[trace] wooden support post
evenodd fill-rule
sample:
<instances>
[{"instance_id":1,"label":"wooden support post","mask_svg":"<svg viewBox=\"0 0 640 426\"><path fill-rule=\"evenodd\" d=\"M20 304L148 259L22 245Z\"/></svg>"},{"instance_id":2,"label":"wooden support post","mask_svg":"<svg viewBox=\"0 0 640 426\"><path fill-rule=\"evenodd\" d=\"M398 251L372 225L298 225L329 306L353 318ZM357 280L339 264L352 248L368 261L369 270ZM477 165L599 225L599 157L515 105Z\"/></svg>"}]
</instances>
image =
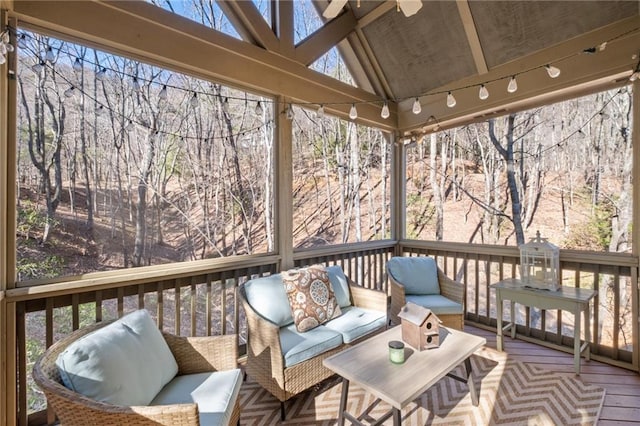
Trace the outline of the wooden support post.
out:
<instances>
[{"instance_id":1,"label":"wooden support post","mask_svg":"<svg viewBox=\"0 0 640 426\"><path fill-rule=\"evenodd\" d=\"M640 256L640 80L635 80L632 86L633 93L632 104L633 123L632 142L633 169L632 178L633 182L632 207L633 222L632 233L632 253L636 256ZM632 336L633 346L632 365L636 371L640 371L640 292L638 288L638 268L640 265L636 265L635 270L631 272L632 286L632 317L634 320L632 323ZM595 305L594 309L599 308Z\"/></svg>"},{"instance_id":2,"label":"wooden support post","mask_svg":"<svg viewBox=\"0 0 640 426\"><path fill-rule=\"evenodd\" d=\"M406 173L406 160L405 162L406 151L402 140L396 132L390 135L390 141L392 145L392 192L391 196L392 200L392 214L391 218L392 224L392 228L391 239L400 240L406 237L405 232L406 226L406 201L405 199L406 185L404 177ZM401 255L399 246L396 246L396 255Z\"/></svg>"},{"instance_id":3,"label":"wooden support post","mask_svg":"<svg viewBox=\"0 0 640 426\"><path fill-rule=\"evenodd\" d=\"M275 157L274 171L275 219L276 225L275 230L276 246L281 257L280 269L285 270L294 266L293 253L293 203L292 138L292 121L286 117L286 112L291 106L284 97L279 97L274 104L274 120L276 128L276 139L274 143Z\"/></svg>"},{"instance_id":4,"label":"wooden support post","mask_svg":"<svg viewBox=\"0 0 640 426\"><path fill-rule=\"evenodd\" d=\"M16 114L16 51L8 54L6 64L0 66L0 124L0 246L4 249L0 251L0 300L0 390L0 424L15 425L17 408L16 391L17 375L16 350L15 304L7 301L4 291L15 287L15 184ZM2 9L0 13L0 30L11 29L11 42L16 46L15 30L17 26L17 19L9 17L8 11Z\"/></svg>"}]
</instances>

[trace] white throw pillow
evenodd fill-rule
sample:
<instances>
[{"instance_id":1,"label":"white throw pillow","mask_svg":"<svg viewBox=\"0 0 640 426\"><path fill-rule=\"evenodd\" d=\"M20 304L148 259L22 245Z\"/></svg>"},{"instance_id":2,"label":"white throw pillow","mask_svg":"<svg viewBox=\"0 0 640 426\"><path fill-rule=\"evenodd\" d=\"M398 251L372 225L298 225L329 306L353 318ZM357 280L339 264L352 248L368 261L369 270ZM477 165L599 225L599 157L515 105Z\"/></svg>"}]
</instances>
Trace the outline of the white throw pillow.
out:
<instances>
[{"instance_id":1,"label":"white throw pillow","mask_svg":"<svg viewBox=\"0 0 640 426\"><path fill-rule=\"evenodd\" d=\"M116 405L128 406L137 405L148 405L160 391L178 373L178 366L165 340L147 311L140 310L129 314L109 325L80 338L60 354L56 362L65 386L72 390L95 400Z\"/></svg>"}]
</instances>

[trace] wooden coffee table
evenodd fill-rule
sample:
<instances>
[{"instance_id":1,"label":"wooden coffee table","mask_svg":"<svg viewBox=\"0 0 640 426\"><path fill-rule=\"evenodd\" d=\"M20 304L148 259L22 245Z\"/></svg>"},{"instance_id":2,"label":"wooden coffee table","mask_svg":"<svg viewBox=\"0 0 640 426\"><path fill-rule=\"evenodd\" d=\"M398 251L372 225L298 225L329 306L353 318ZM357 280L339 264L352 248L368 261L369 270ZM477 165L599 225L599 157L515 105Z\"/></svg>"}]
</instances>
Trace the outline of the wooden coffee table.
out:
<instances>
[{"instance_id":1,"label":"wooden coffee table","mask_svg":"<svg viewBox=\"0 0 640 426\"><path fill-rule=\"evenodd\" d=\"M393 425L401 425L401 409L414 400L442 378L447 376L468 384L472 403L477 407L478 399L472 378L470 356L478 349L486 344L486 339L456 330L440 327L440 347L419 352L405 343L405 362L401 364L394 364L389 361L388 341L401 339L401 328L397 326L343 351L324 360L323 365L343 377L338 424L343 425L346 419L357 425L363 424L353 415L346 411L349 382L354 382L375 396L390 404L393 408L373 424L378 425L393 415ZM450 372L462 362L465 366L467 377L463 378L454 375Z\"/></svg>"}]
</instances>

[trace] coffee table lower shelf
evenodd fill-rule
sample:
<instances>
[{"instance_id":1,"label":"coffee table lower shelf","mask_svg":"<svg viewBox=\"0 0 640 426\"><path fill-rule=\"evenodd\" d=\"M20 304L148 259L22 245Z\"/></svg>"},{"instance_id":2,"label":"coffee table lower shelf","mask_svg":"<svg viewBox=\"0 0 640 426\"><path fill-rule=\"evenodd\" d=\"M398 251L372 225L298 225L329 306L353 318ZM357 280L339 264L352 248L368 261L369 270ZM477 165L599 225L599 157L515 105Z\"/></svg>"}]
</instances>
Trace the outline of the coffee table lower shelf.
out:
<instances>
[{"instance_id":1,"label":"coffee table lower shelf","mask_svg":"<svg viewBox=\"0 0 640 426\"><path fill-rule=\"evenodd\" d=\"M344 425L345 419L357 425L363 425L362 416L357 417L347 411L349 384L353 382L392 406L391 410L369 425L379 425L391 417L395 426L401 425L401 409L414 400L442 378L446 376L467 384L473 405L477 406L479 402L473 379L470 357L475 351L486 344L486 339L456 330L440 327L440 347L419 352L405 345L405 361L402 365L389 362L387 342L393 340L401 340L401 327L396 327L358 344L326 359L323 365L342 376L342 390L338 418L338 425ZM464 364L467 377L459 377L451 372L460 364Z\"/></svg>"}]
</instances>

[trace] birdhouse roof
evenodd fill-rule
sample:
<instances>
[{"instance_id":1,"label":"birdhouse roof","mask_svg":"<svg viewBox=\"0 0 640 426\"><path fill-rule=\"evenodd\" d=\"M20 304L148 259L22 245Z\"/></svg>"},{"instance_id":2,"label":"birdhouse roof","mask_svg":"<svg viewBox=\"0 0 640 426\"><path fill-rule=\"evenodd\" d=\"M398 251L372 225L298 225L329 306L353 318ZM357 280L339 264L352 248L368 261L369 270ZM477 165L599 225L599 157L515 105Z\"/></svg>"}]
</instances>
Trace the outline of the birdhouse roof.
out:
<instances>
[{"instance_id":1,"label":"birdhouse roof","mask_svg":"<svg viewBox=\"0 0 640 426\"><path fill-rule=\"evenodd\" d=\"M432 315L437 319L437 316L429 309L419 305L409 302L398 312L398 317L420 326Z\"/></svg>"}]
</instances>

